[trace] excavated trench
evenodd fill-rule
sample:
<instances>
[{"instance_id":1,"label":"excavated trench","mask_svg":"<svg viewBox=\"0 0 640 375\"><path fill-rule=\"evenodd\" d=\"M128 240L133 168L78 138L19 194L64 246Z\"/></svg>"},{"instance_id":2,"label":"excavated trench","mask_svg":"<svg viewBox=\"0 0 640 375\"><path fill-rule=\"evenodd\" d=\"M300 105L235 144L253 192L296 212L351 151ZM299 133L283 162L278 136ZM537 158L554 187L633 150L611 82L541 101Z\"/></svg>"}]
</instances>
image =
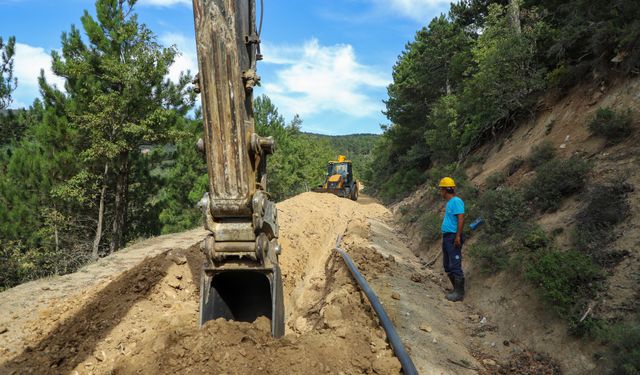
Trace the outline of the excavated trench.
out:
<instances>
[{"instance_id":1,"label":"excavated trench","mask_svg":"<svg viewBox=\"0 0 640 375\"><path fill-rule=\"evenodd\" d=\"M248 374L298 374L307 373L360 374L365 373L398 374L401 366L393 354L370 306L351 278L345 266L332 252L336 235L345 234L345 250L356 252L367 244L368 218L384 215L387 211L379 205L363 205L326 194L307 193L278 205L282 237L283 253L280 260L283 273L287 325L285 338L277 340L270 337L270 323L267 318L259 318L253 323L230 322L220 319L208 322L202 329L197 328L198 290L202 258L197 244L183 250L175 249L147 259L107 281L94 286L77 285L80 292L51 303L24 326L23 348L0 349L0 373L137 374L179 373ZM385 260L380 257L367 259L366 270Z\"/></svg>"}]
</instances>

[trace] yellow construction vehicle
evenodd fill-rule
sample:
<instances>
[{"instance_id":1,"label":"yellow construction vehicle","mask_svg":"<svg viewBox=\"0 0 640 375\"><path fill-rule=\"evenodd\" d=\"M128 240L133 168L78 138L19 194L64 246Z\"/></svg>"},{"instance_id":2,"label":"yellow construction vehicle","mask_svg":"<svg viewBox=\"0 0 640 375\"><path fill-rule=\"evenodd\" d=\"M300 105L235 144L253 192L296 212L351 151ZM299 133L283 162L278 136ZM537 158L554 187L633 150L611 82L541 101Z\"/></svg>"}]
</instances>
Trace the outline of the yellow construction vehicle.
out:
<instances>
[{"instance_id":1,"label":"yellow construction vehicle","mask_svg":"<svg viewBox=\"0 0 640 375\"><path fill-rule=\"evenodd\" d=\"M331 193L344 198L349 198L355 201L358 199L359 189L359 185L353 175L352 162L343 155L339 155L337 161L329 161L325 180L323 184L314 189L313 191L318 192Z\"/></svg>"},{"instance_id":2,"label":"yellow construction vehicle","mask_svg":"<svg viewBox=\"0 0 640 375\"><path fill-rule=\"evenodd\" d=\"M260 33L256 26L256 0L194 0L193 5L199 72L194 82L196 91L201 94L204 134L198 145L206 160L209 178L208 191L199 204L205 217L205 227L209 232L202 246L205 257L200 290L200 324L218 318L251 322L263 315L271 319L272 334L277 337L284 335L284 313L283 288L278 259L281 248L278 242L277 209L267 193L267 156L275 151L275 143L271 137L262 137L256 134L253 110L253 88L259 81L255 65L261 58L259 47Z\"/></svg>"}]
</instances>

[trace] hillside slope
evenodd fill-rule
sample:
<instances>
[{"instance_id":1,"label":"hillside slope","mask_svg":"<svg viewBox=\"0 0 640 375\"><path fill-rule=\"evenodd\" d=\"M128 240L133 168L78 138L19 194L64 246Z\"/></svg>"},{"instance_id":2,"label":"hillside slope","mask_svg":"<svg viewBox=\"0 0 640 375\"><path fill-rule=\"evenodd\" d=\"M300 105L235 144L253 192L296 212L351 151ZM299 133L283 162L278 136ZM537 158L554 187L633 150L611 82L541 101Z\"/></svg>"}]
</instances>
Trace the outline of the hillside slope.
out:
<instances>
[{"instance_id":1,"label":"hillside slope","mask_svg":"<svg viewBox=\"0 0 640 375\"><path fill-rule=\"evenodd\" d=\"M549 96L532 117L507 134L499 137L473 153L465 164L465 173L470 181L467 188L460 191L463 198L474 196L476 187L482 191L501 190L522 188L535 178L536 170L526 165L534 147L549 141L558 159L565 160L572 157L587 160L591 166L587 180L578 193L563 199L556 211L534 211L531 219L552 236L553 246L563 251L574 249L576 225L589 200L589 194L599 186L625 186L628 213L619 225L612 229L615 236L602 251L612 257L611 265L604 268L605 276L603 288L580 314L608 324L627 321L639 312L637 283L640 272L640 224L638 219L640 212L640 135L637 127L640 110L640 78L580 85L561 99ZM514 256L513 242L507 242L505 249L511 258L505 271L485 272L477 258L465 255L468 292L465 301L484 313L502 335L517 338L523 345L549 354L562 365L563 372L568 374L603 373L607 365L606 342L587 338L577 338L569 333L566 321L560 319L551 306L543 301L536 289L519 271L528 265L519 263ZM405 219L414 214L415 208L432 210L439 214L443 206L433 186L423 186L409 197L394 205L394 212L404 224L402 230L409 236L411 248L437 271L442 272L438 259L441 251L439 242L424 234L432 233L427 221ZM622 114L629 109L634 113L634 132L622 142L614 145L590 133L586 126L600 108L609 108ZM466 255L480 237L469 231L471 237L465 246ZM478 212L469 216L468 221L476 220ZM509 352L505 350L503 358L507 358Z\"/></svg>"}]
</instances>

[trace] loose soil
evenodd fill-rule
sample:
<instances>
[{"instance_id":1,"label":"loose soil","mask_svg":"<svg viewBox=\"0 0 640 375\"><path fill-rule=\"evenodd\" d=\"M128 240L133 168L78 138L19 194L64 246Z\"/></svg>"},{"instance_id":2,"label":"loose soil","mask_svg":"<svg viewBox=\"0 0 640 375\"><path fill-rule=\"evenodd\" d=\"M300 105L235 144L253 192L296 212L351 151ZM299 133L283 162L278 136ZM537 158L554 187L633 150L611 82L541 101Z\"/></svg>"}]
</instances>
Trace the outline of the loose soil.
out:
<instances>
[{"instance_id":1,"label":"loose soil","mask_svg":"<svg viewBox=\"0 0 640 375\"><path fill-rule=\"evenodd\" d=\"M280 258L285 287L286 335L280 340L270 336L270 323L265 317L249 323L214 320L198 328L198 288L202 262L199 244L206 232L198 230L148 240L101 260L77 273L28 283L0 294L0 326L9 328L0 337L0 374L7 374L255 374L400 374L401 368L369 303L352 278L342 260L333 250L337 235L343 235L341 246L348 251L379 297L421 374L484 374L521 373L510 369L531 369L532 373L552 369L553 362L535 361L539 354L528 352L513 341L508 349L520 355L501 365L499 359L504 339L467 303L452 303L444 300L444 287L448 287L441 274L430 269L406 246L407 240L399 234L388 209L365 196L356 202L326 194L306 193L278 204L283 252Z\"/></svg>"}]
</instances>

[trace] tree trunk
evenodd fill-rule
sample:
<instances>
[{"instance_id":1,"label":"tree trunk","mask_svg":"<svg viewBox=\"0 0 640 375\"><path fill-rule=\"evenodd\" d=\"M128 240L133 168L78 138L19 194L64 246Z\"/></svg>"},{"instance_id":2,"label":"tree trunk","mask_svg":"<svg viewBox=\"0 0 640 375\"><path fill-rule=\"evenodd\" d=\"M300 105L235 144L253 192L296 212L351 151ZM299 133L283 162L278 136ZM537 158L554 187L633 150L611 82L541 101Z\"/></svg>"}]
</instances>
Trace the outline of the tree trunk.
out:
<instances>
[{"instance_id":1,"label":"tree trunk","mask_svg":"<svg viewBox=\"0 0 640 375\"><path fill-rule=\"evenodd\" d=\"M520 11L520 0L510 0L508 10L509 21L511 26L517 34L521 34Z\"/></svg>"},{"instance_id":2,"label":"tree trunk","mask_svg":"<svg viewBox=\"0 0 640 375\"><path fill-rule=\"evenodd\" d=\"M103 176L102 187L101 189L99 206L97 227L96 228L96 232L93 244L92 255L93 260L97 260L99 256L98 252L99 250L99 246L102 235L103 224L104 214L104 208L107 185L108 167L108 163L105 163L105 166Z\"/></svg>"},{"instance_id":3,"label":"tree trunk","mask_svg":"<svg viewBox=\"0 0 640 375\"><path fill-rule=\"evenodd\" d=\"M116 177L115 206L114 213L113 230L110 248L110 253L117 251L122 247L125 236L125 230L127 211L128 174L129 172L129 167L128 152L121 154L119 159L120 167Z\"/></svg>"}]
</instances>

